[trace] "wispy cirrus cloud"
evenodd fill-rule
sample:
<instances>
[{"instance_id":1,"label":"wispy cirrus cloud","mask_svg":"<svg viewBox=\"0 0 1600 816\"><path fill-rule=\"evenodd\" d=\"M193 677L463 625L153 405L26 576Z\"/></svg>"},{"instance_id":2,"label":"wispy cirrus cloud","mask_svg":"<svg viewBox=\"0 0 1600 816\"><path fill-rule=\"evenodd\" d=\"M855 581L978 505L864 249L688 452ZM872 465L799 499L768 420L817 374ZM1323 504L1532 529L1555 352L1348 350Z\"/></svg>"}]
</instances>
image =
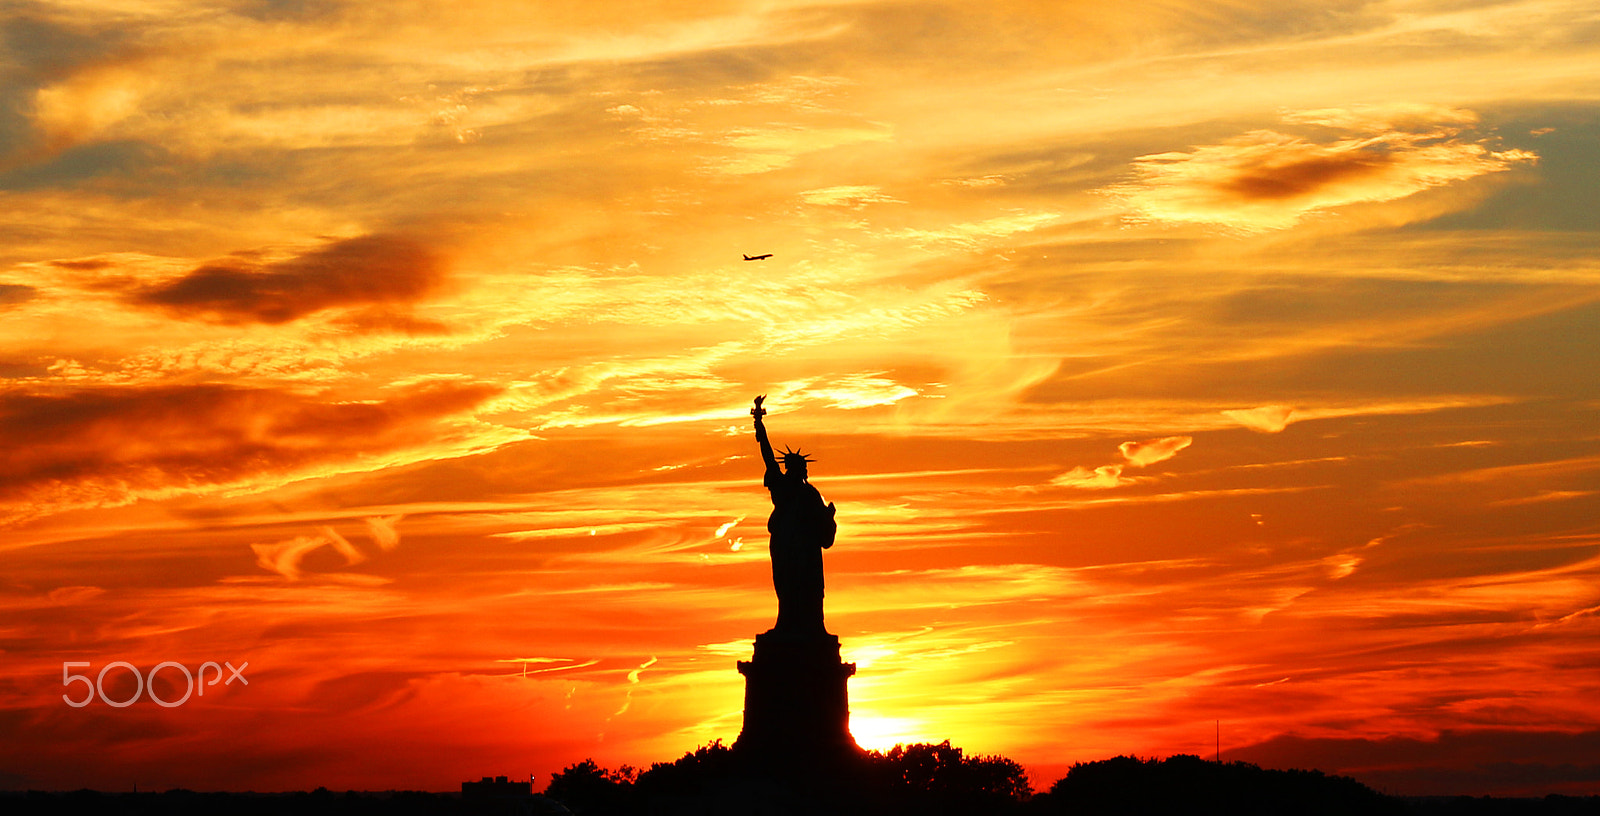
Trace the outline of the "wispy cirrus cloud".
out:
<instances>
[{"instance_id":1,"label":"wispy cirrus cloud","mask_svg":"<svg viewBox=\"0 0 1600 816\"><path fill-rule=\"evenodd\" d=\"M1053 486L1097 490L1115 488L1150 480L1146 477L1135 478L1122 475L1126 466L1141 468L1171 459L1181 451L1193 444L1193 438L1189 436L1173 436L1141 441L1125 441L1117 447L1127 464L1108 464L1091 469L1080 466L1050 479L1049 484Z\"/></svg>"},{"instance_id":2,"label":"wispy cirrus cloud","mask_svg":"<svg viewBox=\"0 0 1600 816\"><path fill-rule=\"evenodd\" d=\"M1115 488L1134 483L1133 479L1122 476L1123 465L1106 465L1091 469L1079 466L1067 472L1052 478L1049 483L1054 486L1068 487L1094 490Z\"/></svg>"},{"instance_id":3,"label":"wispy cirrus cloud","mask_svg":"<svg viewBox=\"0 0 1600 816\"><path fill-rule=\"evenodd\" d=\"M284 541L268 544L251 544L252 549L257 556L257 563L263 568L279 574L290 580L298 580L302 575L301 561L310 553L325 546L331 547L345 558L345 563L352 566L365 560L365 556L341 535L329 527L323 527L318 536L300 536Z\"/></svg>"},{"instance_id":4,"label":"wispy cirrus cloud","mask_svg":"<svg viewBox=\"0 0 1600 816\"><path fill-rule=\"evenodd\" d=\"M300 579L306 572L303 562L310 553L327 546L343 557L345 566L352 566L365 562L368 557L346 537L329 525L321 525L315 535L302 535L286 540L270 543L252 543L250 547L257 557L257 565L292 581ZM369 536L381 552L392 552L399 546L399 535L395 525L403 518L403 513L386 516L371 516L363 519Z\"/></svg>"},{"instance_id":5,"label":"wispy cirrus cloud","mask_svg":"<svg viewBox=\"0 0 1600 816\"><path fill-rule=\"evenodd\" d=\"M10 512L27 514L76 506L118 505L138 498L207 490L262 479L276 481L324 468L335 469L374 456L383 457L405 451L465 450L522 438L520 433L473 422L471 412L504 390L498 386L470 383L434 382L403 389L388 400L353 402L273 389L212 385L90 389L57 394L14 392L0 395L0 445L14 451L0 467L0 498L13 505Z\"/></svg>"},{"instance_id":6,"label":"wispy cirrus cloud","mask_svg":"<svg viewBox=\"0 0 1600 816\"><path fill-rule=\"evenodd\" d=\"M906 203L886 194L877 185L842 185L805 191L800 194L800 198L807 204L861 209L870 204L887 203Z\"/></svg>"}]
</instances>

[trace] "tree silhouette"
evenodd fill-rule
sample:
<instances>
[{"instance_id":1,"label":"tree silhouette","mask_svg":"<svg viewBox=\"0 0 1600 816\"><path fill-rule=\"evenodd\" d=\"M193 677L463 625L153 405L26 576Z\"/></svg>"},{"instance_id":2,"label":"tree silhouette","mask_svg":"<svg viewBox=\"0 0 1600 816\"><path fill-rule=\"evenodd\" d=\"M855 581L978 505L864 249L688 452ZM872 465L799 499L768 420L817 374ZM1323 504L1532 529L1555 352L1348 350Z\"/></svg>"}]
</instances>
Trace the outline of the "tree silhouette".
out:
<instances>
[{"instance_id":1,"label":"tree silhouette","mask_svg":"<svg viewBox=\"0 0 1600 816\"><path fill-rule=\"evenodd\" d=\"M739 769L739 762L731 748L718 739L710 744L702 746L669 763L654 762L649 769L639 774L635 784L638 791L644 797L663 795L685 796L703 793L720 781L736 775Z\"/></svg>"},{"instance_id":2,"label":"tree silhouette","mask_svg":"<svg viewBox=\"0 0 1600 816\"><path fill-rule=\"evenodd\" d=\"M600 767L591 757L553 773L544 795L559 801L581 816L608 816L633 812L633 785L638 773L634 768L624 765L614 771Z\"/></svg>"},{"instance_id":3,"label":"tree silhouette","mask_svg":"<svg viewBox=\"0 0 1600 816\"><path fill-rule=\"evenodd\" d=\"M895 746L875 761L890 769L894 782L904 789L925 792L939 796L954 796L995 801L1020 800L1027 798L1032 792L1025 770L1016 762L1003 756L966 756L962 749L946 740L938 744L922 743Z\"/></svg>"},{"instance_id":4,"label":"tree silhouette","mask_svg":"<svg viewBox=\"0 0 1600 816\"><path fill-rule=\"evenodd\" d=\"M1016 812L1032 792L1025 771L1017 762L1001 756L969 755L949 742L899 745L886 752L871 752L825 769L809 769L773 774L772 769L754 765L718 739L667 763L655 763L647 770L636 775L626 768L610 771L587 759L554 775L545 793L583 816L607 816L624 813L697 814L708 812L839 813L868 813L895 816Z\"/></svg>"}]
</instances>

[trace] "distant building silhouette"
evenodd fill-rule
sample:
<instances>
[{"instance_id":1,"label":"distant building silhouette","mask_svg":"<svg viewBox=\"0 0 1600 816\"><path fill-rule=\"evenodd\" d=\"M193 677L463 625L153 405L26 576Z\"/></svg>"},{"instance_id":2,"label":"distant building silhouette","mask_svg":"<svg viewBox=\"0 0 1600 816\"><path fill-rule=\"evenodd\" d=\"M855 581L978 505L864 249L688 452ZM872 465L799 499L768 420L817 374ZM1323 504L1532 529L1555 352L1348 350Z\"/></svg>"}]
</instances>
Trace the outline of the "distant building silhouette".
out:
<instances>
[{"instance_id":1,"label":"distant building silhouette","mask_svg":"<svg viewBox=\"0 0 1600 816\"><path fill-rule=\"evenodd\" d=\"M532 791L532 776L526 781L510 781L507 776L486 777L476 782L462 782L461 809L457 812L474 816L572 816L572 811L563 803Z\"/></svg>"},{"instance_id":2,"label":"distant building silhouette","mask_svg":"<svg viewBox=\"0 0 1600 816\"><path fill-rule=\"evenodd\" d=\"M532 795L532 781L510 781L507 776L485 777L476 782L468 781L462 783L462 795L464 799L477 799L500 798Z\"/></svg>"}]
</instances>

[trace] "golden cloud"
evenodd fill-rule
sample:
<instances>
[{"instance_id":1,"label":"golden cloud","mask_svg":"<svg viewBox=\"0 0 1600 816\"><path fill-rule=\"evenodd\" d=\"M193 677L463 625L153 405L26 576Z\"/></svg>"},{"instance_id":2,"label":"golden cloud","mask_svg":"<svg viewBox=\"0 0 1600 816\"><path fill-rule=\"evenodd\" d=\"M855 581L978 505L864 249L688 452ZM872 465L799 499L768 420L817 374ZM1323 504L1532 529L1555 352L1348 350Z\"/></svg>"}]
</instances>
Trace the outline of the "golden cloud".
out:
<instances>
[{"instance_id":1,"label":"golden cloud","mask_svg":"<svg viewBox=\"0 0 1600 816\"><path fill-rule=\"evenodd\" d=\"M1470 141L1462 136L1463 125L1476 119L1470 112L1409 106L1399 109L1350 110L1330 109L1288 115L1289 123L1316 125L1319 132L1345 131L1331 141L1268 130L1254 131L1218 144L1200 146L1188 151L1144 155L1135 160L1136 180L1106 189L1124 200L1142 219L1156 222L1214 224L1245 232L1289 228L1310 214L1353 204L1397 200L1425 190L1535 162L1538 156L1525 150L1493 151L1482 140Z\"/></svg>"},{"instance_id":2,"label":"golden cloud","mask_svg":"<svg viewBox=\"0 0 1600 816\"><path fill-rule=\"evenodd\" d=\"M148 75L128 65L108 65L84 71L56 84L41 88L34 95L32 117L34 126L43 135L47 149L57 150L92 139L106 129L139 111L141 101L152 82Z\"/></svg>"},{"instance_id":3,"label":"golden cloud","mask_svg":"<svg viewBox=\"0 0 1600 816\"><path fill-rule=\"evenodd\" d=\"M1079 466L1066 473L1056 476L1050 480L1050 485L1086 489L1109 489L1133 483L1133 479L1121 477L1122 465L1105 465L1092 470Z\"/></svg>"},{"instance_id":4,"label":"golden cloud","mask_svg":"<svg viewBox=\"0 0 1600 816\"><path fill-rule=\"evenodd\" d=\"M747 175L763 173L788 166L801 155L863 142L886 141L892 138L892 130L878 123L829 127L778 126L739 129L721 141L738 152L714 163L714 170L729 175Z\"/></svg>"},{"instance_id":5,"label":"golden cloud","mask_svg":"<svg viewBox=\"0 0 1600 816\"><path fill-rule=\"evenodd\" d=\"M1270 405L1246 409L1223 410L1223 415L1252 430L1265 433L1279 433L1288 426L1295 411L1293 407L1281 405Z\"/></svg>"},{"instance_id":6,"label":"golden cloud","mask_svg":"<svg viewBox=\"0 0 1600 816\"><path fill-rule=\"evenodd\" d=\"M1136 467L1143 467L1170 459L1180 451L1190 446L1194 440L1190 436L1173 436L1139 442L1131 441L1121 443L1119 450L1128 463Z\"/></svg>"},{"instance_id":7,"label":"golden cloud","mask_svg":"<svg viewBox=\"0 0 1600 816\"><path fill-rule=\"evenodd\" d=\"M847 207L853 209L861 209L868 204L879 203L907 203L882 192L881 188L874 185L843 185L805 191L800 194L801 199L809 205Z\"/></svg>"}]
</instances>

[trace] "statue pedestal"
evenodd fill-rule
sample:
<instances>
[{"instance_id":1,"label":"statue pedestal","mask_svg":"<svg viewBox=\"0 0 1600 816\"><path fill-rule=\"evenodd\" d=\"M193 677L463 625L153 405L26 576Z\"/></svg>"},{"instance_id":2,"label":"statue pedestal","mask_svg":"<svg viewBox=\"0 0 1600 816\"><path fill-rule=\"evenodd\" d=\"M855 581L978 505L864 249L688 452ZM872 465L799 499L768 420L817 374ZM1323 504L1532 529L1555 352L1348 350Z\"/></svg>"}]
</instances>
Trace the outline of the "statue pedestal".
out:
<instances>
[{"instance_id":1,"label":"statue pedestal","mask_svg":"<svg viewBox=\"0 0 1600 816\"><path fill-rule=\"evenodd\" d=\"M859 756L862 752L850 732L847 681L855 672L855 664L841 662L838 636L826 635L788 640L770 632L756 636L753 660L738 662L738 671L747 678L743 728L733 748L759 764L791 766Z\"/></svg>"}]
</instances>

